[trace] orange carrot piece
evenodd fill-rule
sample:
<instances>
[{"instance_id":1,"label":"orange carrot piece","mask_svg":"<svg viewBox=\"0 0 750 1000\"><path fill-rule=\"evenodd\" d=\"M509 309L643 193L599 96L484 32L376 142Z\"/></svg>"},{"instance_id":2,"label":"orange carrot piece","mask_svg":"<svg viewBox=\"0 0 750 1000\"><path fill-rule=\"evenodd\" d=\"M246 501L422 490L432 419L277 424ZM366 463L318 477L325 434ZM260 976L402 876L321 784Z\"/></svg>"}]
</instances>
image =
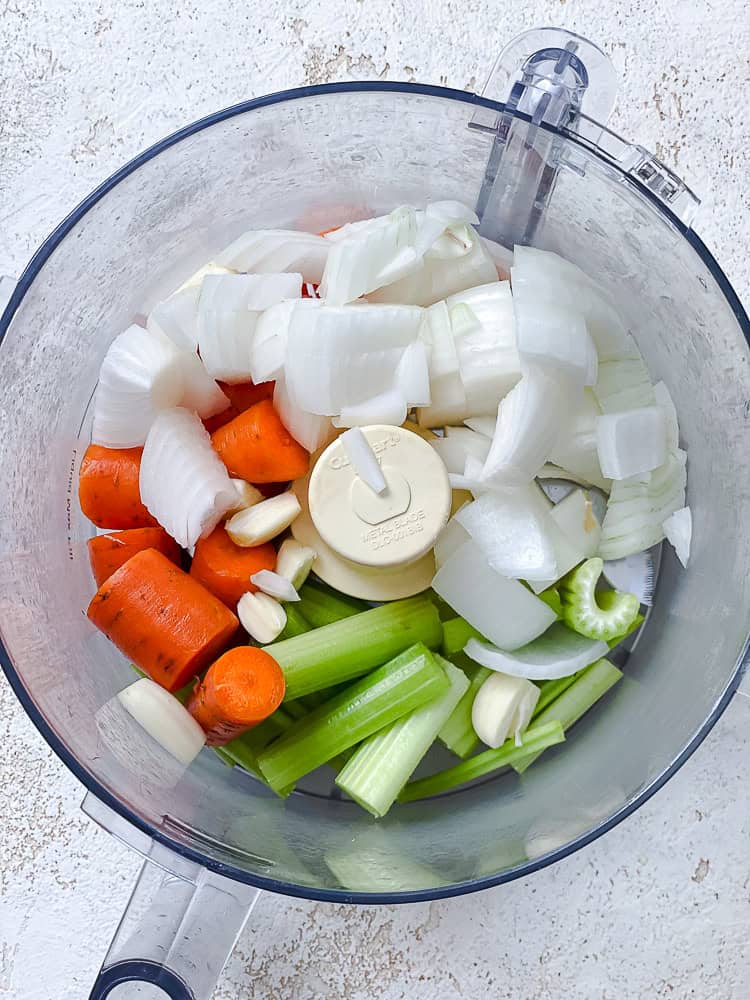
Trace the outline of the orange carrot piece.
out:
<instances>
[{"instance_id":1,"label":"orange carrot piece","mask_svg":"<svg viewBox=\"0 0 750 1000\"><path fill-rule=\"evenodd\" d=\"M233 610L245 592L255 593L258 588L250 582L250 576L263 569L274 570L276 563L276 552L271 542L252 547L244 548L236 545L228 535L223 525L219 525L206 537L197 542L189 574Z\"/></svg>"},{"instance_id":2,"label":"orange carrot piece","mask_svg":"<svg viewBox=\"0 0 750 1000\"><path fill-rule=\"evenodd\" d=\"M139 478L142 448L120 449L111 449L96 445L89 445L82 461L79 474L79 501L83 514L96 525L103 528L124 529L159 526L157 522L142 503L139 488Z\"/></svg>"},{"instance_id":3,"label":"orange carrot piece","mask_svg":"<svg viewBox=\"0 0 750 1000\"><path fill-rule=\"evenodd\" d=\"M285 681L283 671L275 659L263 650L249 646L238 646L223 654L209 669L203 680L198 683L185 706L205 731L207 746L220 746L237 737L272 714L282 702L285 691Z\"/></svg>"},{"instance_id":4,"label":"orange carrot piece","mask_svg":"<svg viewBox=\"0 0 750 1000\"><path fill-rule=\"evenodd\" d=\"M161 552L171 561L179 566L181 549L176 541L161 527L147 527L131 529L90 538L87 543L91 567L97 587L101 587L107 579L136 553L145 549L152 548Z\"/></svg>"},{"instance_id":5,"label":"orange carrot piece","mask_svg":"<svg viewBox=\"0 0 750 1000\"><path fill-rule=\"evenodd\" d=\"M262 400L212 434L212 444L231 474L254 484L289 481L306 475L309 465L309 454L288 432L281 421L270 400Z\"/></svg>"},{"instance_id":6,"label":"orange carrot piece","mask_svg":"<svg viewBox=\"0 0 750 1000\"><path fill-rule=\"evenodd\" d=\"M264 399L272 399L275 382L265 382L257 385L251 382L235 384L230 384L219 382L218 384L230 401L230 406L220 413L203 420L204 427L211 434L228 423L251 406Z\"/></svg>"},{"instance_id":7,"label":"orange carrot piece","mask_svg":"<svg viewBox=\"0 0 750 1000\"><path fill-rule=\"evenodd\" d=\"M208 665L229 645L239 626L238 618L220 601L197 581L172 563L166 556L154 549L146 549L134 555L111 576L98 591L88 608L88 617L134 664L173 694Z\"/></svg>"}]
</instances>

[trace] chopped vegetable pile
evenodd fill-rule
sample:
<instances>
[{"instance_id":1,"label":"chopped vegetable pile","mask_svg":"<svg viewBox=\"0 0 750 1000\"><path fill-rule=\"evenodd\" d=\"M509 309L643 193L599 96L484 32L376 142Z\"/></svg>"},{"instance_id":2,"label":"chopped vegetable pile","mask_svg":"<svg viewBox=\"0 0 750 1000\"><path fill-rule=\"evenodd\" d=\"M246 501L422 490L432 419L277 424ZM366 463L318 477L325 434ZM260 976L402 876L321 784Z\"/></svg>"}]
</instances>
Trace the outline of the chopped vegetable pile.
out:
<instances>
[{"instance_id":1,"label":"chopped vegetable pile","mask_svg":"<svg viewBox=\"0 0 750 1000\"><path fill-rule=\"evenodd\" d=\"M634 338L603 291L574 264L550 252L523 246L511 254L478 236L476 214L459 202L445 201L357 221L321 235L280 229L246 232L149 313L145 327L132 325L114 339L103 361L94 406L92 440L79 470L81 511L100 530L87 544L96 588L87 615L143 675L117 695L120 706L180 765L187 767L205 745L285 798L315 768L329 766L342 793L378 819L400 803L437 795L511 766L520 776L622 677L608 653L640 627L654 587L651 548L667 538L686 567L693 528L676 409L664 382L654 384ZM414 775L437 740L458 758L446 771ZM335 495L348 517L322 518L319 506ZM361 549L346 549L350 512ZM396 450L406 434L413 443L408 462ZM646 567L647 580L633 578L633 565Z\"/></svg>"}]
</instances>

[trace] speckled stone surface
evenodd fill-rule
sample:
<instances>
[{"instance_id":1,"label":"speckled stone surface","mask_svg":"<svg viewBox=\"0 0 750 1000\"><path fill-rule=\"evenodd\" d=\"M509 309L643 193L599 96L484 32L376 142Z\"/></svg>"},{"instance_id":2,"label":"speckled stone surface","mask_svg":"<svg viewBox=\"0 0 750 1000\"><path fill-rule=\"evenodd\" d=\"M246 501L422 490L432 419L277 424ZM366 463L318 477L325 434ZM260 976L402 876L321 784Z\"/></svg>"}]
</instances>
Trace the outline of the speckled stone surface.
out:
<instances>
[{"instance_id":1,"label":"speckled stone surface","mask_svg":"<svg viewBox=\"0 0 750 1000\"><path fill-rule=\"evenodd\" d=\"M294 85L346 79L403 79L478 89L501 46L525 28L553 23L581 32L604 46L624 80L613 126L658 153L707 197L695 224L746 302L750 296L748 257L750 129L745 100L750 84L750 14L745 0L614 4L583 0L534 0L518 5L416 0L336 0L288 5L278 0L183 0L0 0L0 274L16 274L56 222L111 171L153 141L201 115L243 99ZM220 980L215 1000L339 1000L453 1000L486 997L520 1000L629 1000L635 998L742 1000L750 996L750 813L748 799L750 701L739 696L693 759L652 801L603 840L535 877L472 897L402 908L349 908L263 896ZM76 1000L86 996L139 868L139 860L79 813L83 790L46 748L4 683L0 687L0 817L0 996L22 1000Z\"/></svg>"}]
</instances>

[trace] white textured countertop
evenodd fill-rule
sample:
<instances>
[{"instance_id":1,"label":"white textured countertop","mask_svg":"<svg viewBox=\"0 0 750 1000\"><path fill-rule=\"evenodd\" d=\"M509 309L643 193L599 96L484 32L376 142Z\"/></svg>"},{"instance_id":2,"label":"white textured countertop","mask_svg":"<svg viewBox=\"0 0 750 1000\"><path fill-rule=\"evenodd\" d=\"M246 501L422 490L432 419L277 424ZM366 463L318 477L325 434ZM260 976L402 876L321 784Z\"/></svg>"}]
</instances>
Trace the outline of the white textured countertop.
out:
<instances>
[{"instance_id":1,"label":"white textured countertop","mask_svg":"<svg viewBox=\"0 0 750 1000\"><path fill-rule=\"evenodd\" d=\"M296 85L346 79L401 79L479 89L499 49L521 30L550 23L570 28L603 45L624 80L613 127L661 156L702 193L709 193L695 225L747 303L750 298L748 255L750 128L745 101L750 87L750 20L745 0L616 4L585 0L534 0L516 5L416 0L333 0L286 5L278 0L183 0L0 0L0 274L17 274L40 241L89 190L142 148L197 117L246 98ZM748 800L750 700L739 697L692 760L654 799L601 841L529 879L471 897L400 908L350 908L263 896L217 988L216 999L317 1000L508 998L515 1000L746 999L750 994L750 812ZM43 744L4 682L0 686L0 817L0 996L23 1000L77 1000L86 996L132 886L140 861L78 812L83 790Z\"/></svg>"}]
</instances>

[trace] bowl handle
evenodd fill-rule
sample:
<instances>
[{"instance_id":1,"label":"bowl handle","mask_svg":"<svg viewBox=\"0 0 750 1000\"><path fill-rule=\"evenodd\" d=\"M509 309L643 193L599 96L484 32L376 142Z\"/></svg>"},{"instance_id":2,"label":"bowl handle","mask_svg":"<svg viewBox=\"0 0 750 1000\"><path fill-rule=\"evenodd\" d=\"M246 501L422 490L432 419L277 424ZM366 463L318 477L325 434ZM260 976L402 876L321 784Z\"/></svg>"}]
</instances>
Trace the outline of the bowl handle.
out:
<instances>
[{"instance_id":1,"label":"bowl handle","mask_svg":"<svg viewBox=\"0 0 750 1000\"><path fill-rule=\"evenodd\" d=\"M122 820L89 794L84 804L84 811L111 832L146 856L130 899L89 996L89 1000L104 1000L116 989L117 1000L125 1000L130 994L122 989L124 984L149 983L159 987L170 1000L209 1000L225 963L259 896L259 890L219 875L183 858L146 837L148 849L136 830L130 838ZM141 996L140 988L135 984L132 997Z\"/></svg>"}]
</instances>

